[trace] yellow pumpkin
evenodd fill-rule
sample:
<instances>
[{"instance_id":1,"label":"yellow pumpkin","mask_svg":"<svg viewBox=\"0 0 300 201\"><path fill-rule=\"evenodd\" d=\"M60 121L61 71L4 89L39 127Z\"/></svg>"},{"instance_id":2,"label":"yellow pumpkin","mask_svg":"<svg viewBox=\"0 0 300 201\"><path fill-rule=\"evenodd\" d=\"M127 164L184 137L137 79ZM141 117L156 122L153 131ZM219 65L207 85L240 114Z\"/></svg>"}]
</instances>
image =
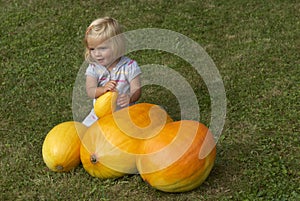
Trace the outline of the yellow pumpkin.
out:
<instances>
[{"instance_id":1,"label":"yellow pumpkin","mask_svg":"<svg viewBox=\"0 0 300 201\"><path fill-rule=\"evenodd\" d=\"M153 187L159 190L167 192L182 192L189 191L201 185L208 176L213 166L216 155L216 146L213 136L206 126L198 122L189 120L180 121L168 123L159 134L150 139L146 140L141 151L142 154L137 157L137 168L142 178Z\"/></svg>"},{"instance_id":2,"label":"yellow pumpkin","mask_svg":"<svg viewBox=\"0 0 300 201\"><path fill-rule=\"evenodd\" d=\"M136 154L139 154L140 145L147 136L154 135L160 131L164 126L166 122L172 121L165 111L158 106L146 103L140 103L117 111L110 115L105 116L93 124L86 132L82 142L80 155L83 166L90 175L104 179L107 178L114 178L122 176L126 174L132 174L137 173L136 164Z\"/></svg>"},{"instance_id":3,"label":"yellow pumpkin","mask_svg":"<svg viewBox=\"0 0 300 201\"><path fill-rule=\"evenodd\" d=\"M96 99L94 106L94 111L98 118L101 118L106 115L110 114L115 111L116 107L116 103L118 95L118 92L114 91L109 91L107 92Z\"/></svg>"},{"instance_id":4,"label":"yellow pumpkin","mask_svg":"<svg viewBox=\"0 0 300 201\"><path fill-rule=\"evenodd\" d=\"M53 171L58 172L66 172L74 168L79 165L80 161L80 153L81 139L87 128L83 124L79 122L71 121L67 121L69 122L64 122L57 125L50 130L45 139L43 143L42 149L42 153L43 159L48 168Z\"/></svg>"},{"instance_id":5,"label":"yellow pumpkin","mask_svg":"<svg viewBox=\"0 0 300 201\"><path fill-rule=\"evenodd\" d=\"M167 113L167 112L157 105L148 103L139 103L115 112L111 115L107 116L98 122L103 133L108 141L113 145L117 147L123 151L132 154L140 154L139 145L145 140L159 134L166 124L173 121L171 117Z\"/></svg>"},{"instance_id":6,"label":"yellow pumpkin","mask_svg":"<svg viewBox=\"0 0 300 201\"><path fill-rule=\"evenodd\" d=\"M96 177L103 179L112 178L117 178L122 176L129 172L133 172L136 171L135 168L130 168L132 167L125 165L129 163L131 164L135 162L135 158L134 158L127 154L117 149L117 147L111 145L105 138L97 121L89 127L84 136L80 150L80 157L84 168L91 176Z\"/></svg>"}]
</instances>

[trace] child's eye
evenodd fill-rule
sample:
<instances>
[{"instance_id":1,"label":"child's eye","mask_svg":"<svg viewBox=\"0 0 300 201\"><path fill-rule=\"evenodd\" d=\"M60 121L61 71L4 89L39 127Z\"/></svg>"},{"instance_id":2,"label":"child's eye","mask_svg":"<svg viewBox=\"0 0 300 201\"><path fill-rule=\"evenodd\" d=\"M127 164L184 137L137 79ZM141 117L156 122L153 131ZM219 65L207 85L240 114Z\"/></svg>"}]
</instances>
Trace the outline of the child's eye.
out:
<instances>
[{"instance_id":1,"label":"child's eye","mask_svg":"<svg viewBox=\"0 0 300 201\"><path fill-rule=\"evenodd\" d=\"M96 51L94 50L100 51L104 51L108 49L108 47L106 46L100 46L102 47L90 48L88 49L91 51Z\"/></svg>"}]
</instances>

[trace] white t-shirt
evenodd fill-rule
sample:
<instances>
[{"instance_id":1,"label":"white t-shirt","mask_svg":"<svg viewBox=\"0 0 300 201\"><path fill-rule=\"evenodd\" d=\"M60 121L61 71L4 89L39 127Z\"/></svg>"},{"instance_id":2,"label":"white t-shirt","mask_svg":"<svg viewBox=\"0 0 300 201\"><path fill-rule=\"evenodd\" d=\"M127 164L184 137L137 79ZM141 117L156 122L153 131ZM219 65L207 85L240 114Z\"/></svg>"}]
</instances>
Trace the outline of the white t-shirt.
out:
<instances>
[{"instance_id":1,"label":"white t-shirt","mask_svg":"<svg viewBox=\"0 0 300 201\"><path fill-rule=\"evenodd\" d=\"M127 57L123 56L114 68L110 71L107 70L107 68L98 64L89 64L85 74L96 78L98 81L98 87L100 86L104 86L105 84L111 80L115 80L117 84L116 89L118 90L119 94L129 93L130 91L130 84L131 80L135 78L137 75L141 74L141 70L136 61L133 60Z\"/></svg>"}]
</instances>

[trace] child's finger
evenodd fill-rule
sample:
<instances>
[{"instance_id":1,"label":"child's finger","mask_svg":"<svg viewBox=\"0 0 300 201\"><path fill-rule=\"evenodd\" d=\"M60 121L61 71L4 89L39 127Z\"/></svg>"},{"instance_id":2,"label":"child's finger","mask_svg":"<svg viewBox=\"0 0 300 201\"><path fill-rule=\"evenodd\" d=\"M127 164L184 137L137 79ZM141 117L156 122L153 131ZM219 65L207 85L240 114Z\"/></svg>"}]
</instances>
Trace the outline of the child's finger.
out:
<instances>
[{"instance_id":1,"label":"child's finger","mask_svg":"<svg viewBox=\"0 0 300 201\"><path fill-rule=\"evenodd\" d=\"M114 80L112 80L108 82L111 83L115 85L118 83Z\"/></svg>"}]
</instances>

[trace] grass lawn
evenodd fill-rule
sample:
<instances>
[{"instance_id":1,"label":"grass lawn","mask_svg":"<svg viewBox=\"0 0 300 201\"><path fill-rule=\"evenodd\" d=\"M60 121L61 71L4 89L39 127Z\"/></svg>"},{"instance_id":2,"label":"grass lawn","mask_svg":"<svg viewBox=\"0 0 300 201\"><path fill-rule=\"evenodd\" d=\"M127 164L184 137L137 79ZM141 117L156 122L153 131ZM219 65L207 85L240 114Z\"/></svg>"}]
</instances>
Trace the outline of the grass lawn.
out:
<instances>
[{"instance_id":1,"label":"grass lawn","mask_svg":"<svg viewBox=\"0 0 300 201\"><path fill-rule=\"evenodd\" d=\"M0 57L1 61L0 82L1 97L0 160L0 200L174 200L300 200L300 151L299 147L300 119L300 16L300 2L295 0L251 0L165 1L161 0L139 1L89 1L1 0L0 5ZM144 28L160 28L179 32L200 44L214 61L223 79L227 98L227 113L225 125L217 146L217 158L212 171L206 181L198 188L186 193L163 193L149 186L137 175L126 176L118 179L102 180L91 177L81 166L68 173L56 173L49 171L43 161L41 151L43 140L50 129L59 123L72 120L72 92L77 73L83 62L83 36L86 28L93 19L104 16L111 16L119 20L124 26L126 31ZM169 53L155 50L142 50L130 54L140 65L151 64L165 65L177 71L189 81L200 103L201 121L208 125L210 116L210 98L206 87L200 75L196 74L192 67L181 59ZM174 119L180 119L178 104L169 91L157 86L144 86L141 101L163 105Z\"/></svg>"}]
</instances>

